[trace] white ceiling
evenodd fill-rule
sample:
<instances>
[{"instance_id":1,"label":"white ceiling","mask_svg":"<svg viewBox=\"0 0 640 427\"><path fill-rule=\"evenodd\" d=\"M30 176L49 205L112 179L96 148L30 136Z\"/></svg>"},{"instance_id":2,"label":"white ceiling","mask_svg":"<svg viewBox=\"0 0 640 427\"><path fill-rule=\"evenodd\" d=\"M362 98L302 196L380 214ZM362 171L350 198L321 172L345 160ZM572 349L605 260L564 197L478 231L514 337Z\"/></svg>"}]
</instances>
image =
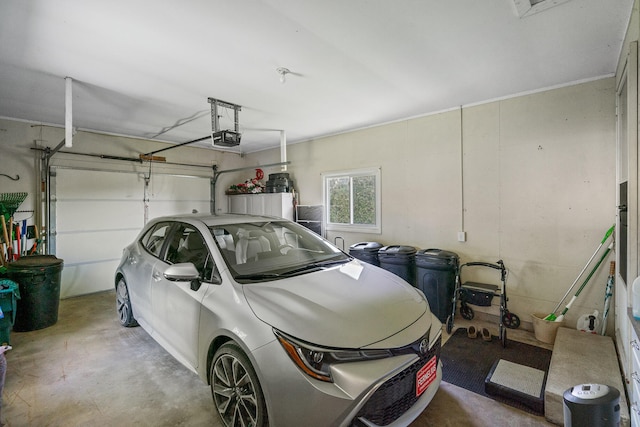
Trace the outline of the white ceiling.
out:
<instances>
[{"instance_id":1,"label":"white ceiling","mask_svg":"<svg viewBox=\"0 0 640 427\"><path fill-rule=\"evenodd\" d=\"M176 142L190 141L211 134L210 97L240 105L241 144L231 151L251 152L280 145L280 129L285 131L289 143L531 91L614 74L634 0L545 0L552 8L520 18L515 6L524 0L186 0L176 1L132 0L0 0L0 116L59 125L64 125L65 76L73 77L74 128ZM233 128L233 110L222 109L221 128ZM292 72L281 85L276 68L285 66Z\"/></svg>"}]
</instances>

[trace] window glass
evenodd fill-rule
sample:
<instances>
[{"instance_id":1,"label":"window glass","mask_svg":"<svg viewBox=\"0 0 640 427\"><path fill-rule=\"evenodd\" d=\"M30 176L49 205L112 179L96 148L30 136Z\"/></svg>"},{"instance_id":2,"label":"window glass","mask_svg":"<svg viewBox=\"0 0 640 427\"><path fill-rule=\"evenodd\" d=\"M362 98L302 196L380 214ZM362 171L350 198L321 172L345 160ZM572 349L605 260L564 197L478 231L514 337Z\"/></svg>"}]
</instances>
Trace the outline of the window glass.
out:
<instances>
[{"instance_id":1,"label":"window glass","mask_svg":"<svg viewBox=\"0 0 640 427\"><path fill-rule=\"evenodd\" d=\"M380 210L380 169L366 169L326 174L324 176L324 189L327 214L327 229L334 230L368 232L381 233Z\"/></svg>"},{"instance_id":2,"label":"window glass","mask_svg":"<svg viewBox=\"0 0 640 427\"><path fill-rule=\"evenodd\" d=\"M152 254L157 257L161 257L161 252L171 224L169 223L159 223L148 231L143 237L141 241L142 245Z\"/></svg>"},{"instance_id":3,"label":"window glass","mask_svg":"<svg viewBox=\"0 0 640 427\"><path fill-rule=\"evenodd\" d=\"M202 235L193 227L187 224L179 223L174 230L170 241L168 245L166 261L172 264L183 263L193 263L200 274L201 279L205 281L210 281L215 267L214 263Z\"/></svg>"},{"instance_id":4,"label":"window glass","mask_svg":"<svg viewBox=\"0 0 640 427\"><path fill-rule=\"evenodd\" d=\"M325 268L331 268L339 264L348 262L351 258L308 229L290 221L271 221L255 223L240 223L215 226L210 229L229 269L235 280L241 283L274 280L312 272Z\"/></svg>"}]
</instances>

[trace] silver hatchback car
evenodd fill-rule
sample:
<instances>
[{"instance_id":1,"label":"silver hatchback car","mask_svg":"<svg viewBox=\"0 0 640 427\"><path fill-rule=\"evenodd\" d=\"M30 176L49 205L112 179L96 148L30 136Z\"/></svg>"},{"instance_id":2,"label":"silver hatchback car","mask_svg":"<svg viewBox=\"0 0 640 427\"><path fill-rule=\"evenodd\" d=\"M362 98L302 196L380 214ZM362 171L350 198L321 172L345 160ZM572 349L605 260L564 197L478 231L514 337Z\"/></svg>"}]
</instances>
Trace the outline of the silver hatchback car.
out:
<instances>
[{"instance_id":1,"label":"silver hatchback car","mask_svg":"<svg viewBox=\"0 0 640 427\"><path fill-rule=\"evenodd\" d=\"M133 243L125 248L115 276L119 320L126 327L140 325L167 351L211 386L214 404L224 426L406 426L425 409L438 389L442 376L440 357L442 325L432 313L423 293L392 273L350 257L313 232L291 221L270 217L239 215L195 215L156 218L147 224Z\"/></svg>"}]
</instances>

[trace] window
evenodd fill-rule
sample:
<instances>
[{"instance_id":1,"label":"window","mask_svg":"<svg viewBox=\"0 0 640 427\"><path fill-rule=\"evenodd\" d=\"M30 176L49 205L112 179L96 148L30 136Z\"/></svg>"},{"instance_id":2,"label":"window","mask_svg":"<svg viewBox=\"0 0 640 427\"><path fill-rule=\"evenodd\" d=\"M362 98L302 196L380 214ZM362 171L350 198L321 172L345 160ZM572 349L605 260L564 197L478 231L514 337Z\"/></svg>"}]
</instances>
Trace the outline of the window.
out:
<instances>
[{"instance_id":1,"label":"window","mask_svg":"<svg viewBox=\"0 0 640 427\"><path fill-rule=\"evenodd\" d=\"M376 168L323 174L324 194L328 230L381 233L380 204L380 169Z\"/></svg>"},{"instance_id":2,"label":"window","mask_svg":"<svg viewBox=\"0 0 640 427\"><path fill-rule=\"evenodd\" d=\"M170 227L172 225L169 223L159 223L146 233L146 235L142 238L141 243L149 252L157 257L160 257L161 251Z\"/></svg>"},{"instance_id":3,"label":"window","mask_svg":"<svg viewBox=\"0 0 640 427\"><path fill-rule=\"evenodd\" d=\"M215 266L201 234L193 227L187 224L177 223L173 232L173 236L167 250L166 261L172 264L192 262L200 274L201 279L206 282L211 282Z\"/></svg>"}]
</instances>

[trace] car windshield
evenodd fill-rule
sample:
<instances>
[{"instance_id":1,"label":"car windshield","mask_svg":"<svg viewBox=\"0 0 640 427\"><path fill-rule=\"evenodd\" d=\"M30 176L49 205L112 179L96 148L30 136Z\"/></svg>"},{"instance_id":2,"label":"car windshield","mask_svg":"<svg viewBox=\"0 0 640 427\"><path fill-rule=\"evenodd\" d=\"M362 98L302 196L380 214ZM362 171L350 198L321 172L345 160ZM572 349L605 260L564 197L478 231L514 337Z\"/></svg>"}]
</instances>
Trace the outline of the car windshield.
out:
<instances>
[{"instance_id":1,"label":"car windshield","mask_svg":"<svg viewBox=\"0 0 640 427\"><path fill-rule=\"evenodd\" d=\"M350 261L351 257L330 244L312 231L295 223L284 221L266 221L253 223L240 223L211 226L210 230L235 280L241 283L249 283L272 280L307 273Z\"/></svg>"}]
</instances>

